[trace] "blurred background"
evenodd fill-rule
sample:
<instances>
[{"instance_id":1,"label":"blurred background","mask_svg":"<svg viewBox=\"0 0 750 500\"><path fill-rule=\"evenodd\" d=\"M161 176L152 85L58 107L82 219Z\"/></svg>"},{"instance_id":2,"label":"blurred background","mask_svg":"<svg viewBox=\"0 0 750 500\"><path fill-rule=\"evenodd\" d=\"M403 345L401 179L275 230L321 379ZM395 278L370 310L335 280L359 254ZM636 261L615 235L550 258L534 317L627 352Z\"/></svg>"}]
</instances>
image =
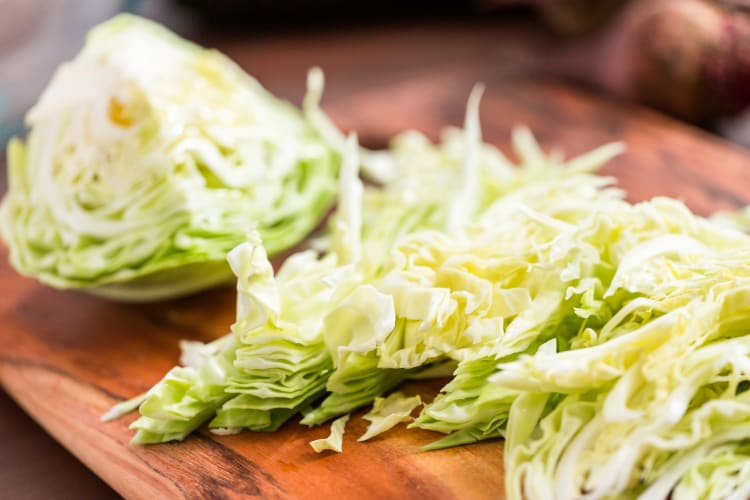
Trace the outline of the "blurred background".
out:
<instances>
[{"instance_id":1,"label":"blurred background","mask_svg":"<svg viewBox=\"0 0 750 500\"><path fill-rule=\"evenodd\" d=\"M362 0L355 2L340 0L140 0L0 0L0 129L0 144L22 130L22 117L45 86L57 65L77 53L87 29L121 11L133 12L159 21L184 36L226 52L276 94L297 101L303 92L305 70L319 64L328 73L333 94L360 91L439 67L447 71L489 80L502 73L542 74L564 79L618 100L635 101L748 146L750 141L750 0Z\"/></svg>"}]
</instances>

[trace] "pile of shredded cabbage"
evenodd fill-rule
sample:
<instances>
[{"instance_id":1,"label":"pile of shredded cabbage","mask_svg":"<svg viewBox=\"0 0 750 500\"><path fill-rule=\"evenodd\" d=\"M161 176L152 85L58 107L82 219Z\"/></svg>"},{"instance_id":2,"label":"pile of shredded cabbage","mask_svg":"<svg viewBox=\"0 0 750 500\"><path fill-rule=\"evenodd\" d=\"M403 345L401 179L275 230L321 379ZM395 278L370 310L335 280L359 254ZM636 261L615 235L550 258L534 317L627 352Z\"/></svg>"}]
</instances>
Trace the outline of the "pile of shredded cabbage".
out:
<instances>
[{"instance_id":1,"label":"pile of shredded cabbage","mask_svg":"<svg viewBox=\"0 0 750 500\"><path fill-rule=\"evenodd\" d=\"M299 243L322 219L334 200L340 157L316 130L322 81L318 76L307 100L308 117L290 105L275 98L221 53L196 47L151 21L123 14L93 29L77 58L61 67L27 118L31 131L25 143L16 138L8 144L9 191L0 208L0 232L10 248L12 265L22 273L60 288L78 288L121 300L146 301L186 294L233 279L225 258L228 252L244 240L248 227L255 223L269 253L276 254Z\"/></svg>"},{"instance_id":2,"label":"pile of shredded cabbage","mask_svg":"<svg viewBox=\"0 0 750 500\"><path fill-rule=\"evenodd\" d=\"M446 434L425 448L434 449L505 437L505 473L507 498L748 498L750 486L750 237L742 232L747 215L709 220L693 215L681 202L663 197L636 204L628 203L610 179L592 172L623 148L614 143L569 160L543 152L525 128L513 132L516 166L481 139L478 112L481 87L470 95L464 130L448 129L437 146L415 131L396 136L389 150L376 158L358 148L356 136L343 137L317 109L315 92L306 104L312 125L341 156L338 205L325 236L311 249L291 255L276 274L269 260L262 230L254 231L227 256L237 280L237 316L229 335L210 343L184 342L182 362L143 396L116 406L105 418L112 418L138 407L141 415L132 425L136 445L183 439L205 422L216 434L274 430L299 413L307 426L332 421L330 436L310 443L316 451L342 451L345 427L353 410L370 405L365 441L401 423ZM450 381L431 403L394 391L405 379L450 376ZM362 162L381 173L382 186L363 186L357 175Z\"/></svg>"}]
</instances>

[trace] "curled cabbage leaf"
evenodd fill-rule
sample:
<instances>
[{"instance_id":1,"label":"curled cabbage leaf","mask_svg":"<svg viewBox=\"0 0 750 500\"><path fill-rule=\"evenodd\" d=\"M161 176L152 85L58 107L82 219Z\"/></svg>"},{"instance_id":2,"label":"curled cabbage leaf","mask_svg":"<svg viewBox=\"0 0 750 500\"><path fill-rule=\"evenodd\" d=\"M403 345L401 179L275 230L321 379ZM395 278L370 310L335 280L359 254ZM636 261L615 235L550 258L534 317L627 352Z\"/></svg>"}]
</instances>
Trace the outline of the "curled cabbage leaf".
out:
<instances>
[{"instance_id":1,"label":"curled cabbage leaf","mask_svg":"<svg viewBox=\"0 0 750 500\"><path fill-rule=\"evenodd\" d=\"M309 443L316 453L320 453L328 450L338 452L342 452L343 444L343 437L345 426L349 419L349 415L345 415L335 420L331 425L331 429L330 434L327 438L315 440Z\"/></svg>"},{"instance_id":2,"label":"curled cabbage leaf","mask_svg":"<svg viewBox=\"0 0 750 500\"><path fill-rule=\"evenodd\" d=\"M399 423L413 420L410 413L421 404L421 399L419 395L408 397L400 392L394 392L385 398L377 397L374 401L372 409L362 418L371 422L366 431L357 441L366 441L392 428Z\"/></svg>"}]
</instances>

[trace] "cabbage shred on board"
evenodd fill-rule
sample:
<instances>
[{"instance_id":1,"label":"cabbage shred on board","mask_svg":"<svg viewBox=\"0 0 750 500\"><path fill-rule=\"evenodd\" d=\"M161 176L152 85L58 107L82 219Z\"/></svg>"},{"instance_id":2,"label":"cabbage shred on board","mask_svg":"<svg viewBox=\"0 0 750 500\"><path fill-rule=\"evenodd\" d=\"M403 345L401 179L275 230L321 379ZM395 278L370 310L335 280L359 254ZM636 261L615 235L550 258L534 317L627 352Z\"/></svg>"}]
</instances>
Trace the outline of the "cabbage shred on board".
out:
<instances>
[{"instance_id":1,"label":"cabbage shred on board","mask_svg":"<svg viewBox=\"0 0 750 500\"><path fill-rule=\"evenodd\" d=\"M232 275L226 263L227 252L243 241L248 230L256 224L269 254L276 254L299 243L320 221L333 202L340 158L296 108L275 98L223 54L191 44L152 22L123 14L93 29L77 58L61 67L26 119L31 131L25 142L15 138L8 145L9 190L0 210L0 230L11 251L11 263L22 273L60 288L79 288L116 299L143 301L182 295L231 280Z\"/></svg>"},{"instance_id":2,"label":"cabbage shred on board","mask_svg":"<svg viewBox=\"0 0 750 500\"><path fill-rule=\"evenodd\" d=\"M433 449L505 437L506 491L508 498L746 498L750 473L750 237L733 227L693 215L681 202L663 197L630 205L609 179L589 173L621 149L613 144L567 161L544 154L526 130L517 130L513 137L520 168L512 167L499 151L480 141L477 91L470 100L464 131L448 130L438 146L413 131L394 138L389 155L404 175L379 187L362 187L356 177L358 148L351 137L344 151L339 207L317 252L293 254L275 276L256 235L229 255L238 279L238 315L231 334L213 344L194 347L205 352L196 364L176 368L145 395L134 443L181 439L204 421L219 434L249 430L272 431L298 412L310 426L339 418L329 440L316 441L315 448L339 450L344 415L376 401L377 419L385 418L382 398L408 378L453 375L452 379L409 425L447 434L424 448ZM390 421L412 419L395 403ZM191 371L178 386L171 382L182 369ZM203 374L210 366L210 387Z\"/></svg>"}]
</instances>

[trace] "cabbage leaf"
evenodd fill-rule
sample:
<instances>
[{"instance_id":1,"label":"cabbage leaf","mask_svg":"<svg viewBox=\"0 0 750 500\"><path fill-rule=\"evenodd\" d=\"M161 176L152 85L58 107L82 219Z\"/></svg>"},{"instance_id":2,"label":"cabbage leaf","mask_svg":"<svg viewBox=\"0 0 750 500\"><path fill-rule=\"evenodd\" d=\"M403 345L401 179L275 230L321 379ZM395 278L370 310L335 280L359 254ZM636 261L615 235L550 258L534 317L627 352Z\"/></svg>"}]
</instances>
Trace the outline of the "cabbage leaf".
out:
<instances>
[{"instance_id":1,"label":"cabbage leaf","mask_svg":"<svg viewBox=\"0 0 750 500\"><path fill-rule=\"evenodd\" d=\"M372 409L361 418L371 421L366 431L357 441L365 441L385 432L399 423L412 420L411 414L413 410L422 404L421 399L419 395L408 397L400 392L395 392L384 398L379 397L375 398Z\"/></svg>"},{"instance_id":2,"label":"cabbage leaf","mask_svg":"<svg viewBox=\"0 0 750 500\"><path fill-rule=\"evenodd\" d=\"M330 435L326 438L322 439L314 440L309 443L316 453L320 453L327 450L338 452L342 452L343 442L343 435L345 426L349 419L349 415L344 415L334 421L331 425Z\"/></svg>"}]
</instances>

